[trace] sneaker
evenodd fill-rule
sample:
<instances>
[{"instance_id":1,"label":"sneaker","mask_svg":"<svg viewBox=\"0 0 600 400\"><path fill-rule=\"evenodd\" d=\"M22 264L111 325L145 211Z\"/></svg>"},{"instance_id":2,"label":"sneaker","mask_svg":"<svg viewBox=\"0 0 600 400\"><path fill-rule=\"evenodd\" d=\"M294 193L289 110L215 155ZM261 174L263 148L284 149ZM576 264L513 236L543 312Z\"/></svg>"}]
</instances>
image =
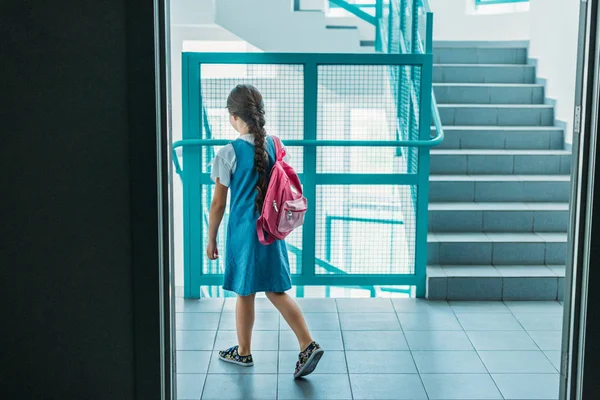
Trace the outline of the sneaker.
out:
<instances>
[{"instance_id":1,"label":"sneaker","mask_svg":"<svg viewBox=\"0 0 600 400\"><path fill-rule=\"evenodd\" d=\"M242 366L247 367L253 366L253 360L252 355L243 356L239 355L238 350L239 346L235 346L230 348L226 350L219 351L219 358L223 361L231 363Z\"/></svg>"},{"instance_id":2,"label":"sneaker","mask_svg":"<svg viewBox=\"0 0 600 400\"><path fill-rule=\"evenodd\" d=\"M299 354L299 360L296 364L296 366L294 374L294 378L299 378L310 374L314 371L316 367L323 355L324 351L319 344L313 341L306 349Z\"/></svg>"}]
</instances>

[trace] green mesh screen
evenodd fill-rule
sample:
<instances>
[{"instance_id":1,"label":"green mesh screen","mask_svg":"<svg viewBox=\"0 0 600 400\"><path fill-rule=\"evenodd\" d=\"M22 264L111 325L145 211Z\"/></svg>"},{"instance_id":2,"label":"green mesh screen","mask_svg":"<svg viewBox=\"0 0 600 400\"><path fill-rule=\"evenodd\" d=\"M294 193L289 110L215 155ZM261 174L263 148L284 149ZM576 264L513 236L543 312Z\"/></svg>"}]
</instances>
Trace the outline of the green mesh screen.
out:
<instances>
[{"instance_id":1,"label":"green mesh screen","mask_svg":"<svg viewBox=\"0 0 600 400\"><path fill-rule=\"evenodd\" d=\"M317 140L344 140L383 141L418 138L418 103L411 105L410 98L410 84L411 72L418 79L416 72L421 67L334 65L318 67ZM317 173L417 173L417 150L413 148L373 147L319 147L317 151ZM403 93L402 98L396 95L399 91Z\"/></svg>"},{"instance_id":2,"label":"green mesh screen","mask_svg":"<svg viewBox=\"0 0 600 400\"><path fill-rule=\"evenodd\" d=\"M223 274L225 270L226 250L226 243L229 214L229 206L230 202L228 198L228 206L223 219L219 232L217 240L219 253L219 260L211 261L206 258L203 264L203 274ZM302 259L302 232L303 228L301 227L290 234L286 239L291 272L293 274L297 274L301 273ZM202 189L202 203L204 207L202 220L204 233L203 237L202 248L204 250L208 244L208 220L210 204L212 199L213 191L213 185L204 185Z\"/></svg>"},{"instance_id":3,"label":"green mesh screen","mask_svg":"<svg viewBox=\"0 0 600 400\"><path fill-rule=\"evenodd\" d=\"M202 137L208 139L221 139L234 140L238 135L229 123L229 116L226 106L227 95L238 84L250 84L256 87L262 94L266 112L266 129L268 133L278 136L285 142L286 139L302 139L304 127L304 87L303 66L299 65L243 64L207 64L201 66L201 96L208 123L203 124ZM303 153L301 147L288 148L289 157L297 172L303 172ZM208 161L203 164L203 172L208 171L208 163L219 148L205 148L203 150L203 158Z\"/></svg>"},{"instance_id":4,"label":"green mesh screen","mask_svg":"<svg viewBox=\"0 0 600 400\"><path fill-rule=\"evenodd\" d=\"M415 226L415 213L411 196L411 187L402 185L329 185L317 187L316 216L316 274L414 274Z\"/></svg>"},{"instance_id":5,"label":"green mesh screen","mask_svg":"<svg viewBox=\"0 0 600 400\"><path fill-rule=\"evenodd\" d=\"M206 139L219 139L234 140L239 135L230 125L226 102L228 94L236 85L244 83L253 85L262 93L265 106L266 129L268 133L279 136L283 141L291 139L302 139L304 130L304 88L303 65L239 64L207 64L200 67L203 113L202 137ZM226 254L225 244L228 216L227 211L220 229L218 238L220 257L217 261L206 260L203 267L203 274L224 274ZM293 274L300 273L302 262L302 229L297 229L287 239L291 270ZM207 246L208 216L212 195L214 189L212 185L205 185L203 189L203 248ZM288 147L289 159L298 173L303 172L303 150L299 147ZM209 163L221 147L203 147L203 159L202 172L210 172Z\"/></svg>"}]
</instances>

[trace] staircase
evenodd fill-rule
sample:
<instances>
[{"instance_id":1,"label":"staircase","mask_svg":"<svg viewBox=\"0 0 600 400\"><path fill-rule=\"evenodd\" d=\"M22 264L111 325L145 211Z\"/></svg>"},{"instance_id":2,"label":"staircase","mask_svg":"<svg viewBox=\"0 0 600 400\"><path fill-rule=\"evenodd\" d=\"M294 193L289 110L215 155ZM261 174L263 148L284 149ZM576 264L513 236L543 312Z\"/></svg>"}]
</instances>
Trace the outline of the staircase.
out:
<instances>
[{"instance_id":1,"label":"staircase","mask_svg":"<svg viewBox=\"0 0 600 400\"><path fill-rule=\"evenodd\" d=\"M345 53L368 52L374 51L373 40L362 40L361 37L369 33L369 27L355 18L328 18L322 8L324 2L318 2L321 8L311 7L315 4L303 1L298 2L281 0L260 0L260 2L244 0L217 0L215 4L215 23L256 47L262 50L272 52L310 52ZM265 32L277 32L277 35L266 35Z\"/></svg>"},{"instance_id":2,"label":"staircase","mask_svg":"<svg viewBox=\"0 0 600 400\"><path fill-rule=\"evenodd\" d=\"M563 130L554 125L553 107L544 103L544 86L536 84L535 67L527 64L527 48L490 43L437 43L434 53L434 89L445 133L445 142L431 151L431 166L428 249L428 298L433 299L468 300L562 300L564 282L567 235L571 156L563 147Z\"/></svg>"}]
</instances>

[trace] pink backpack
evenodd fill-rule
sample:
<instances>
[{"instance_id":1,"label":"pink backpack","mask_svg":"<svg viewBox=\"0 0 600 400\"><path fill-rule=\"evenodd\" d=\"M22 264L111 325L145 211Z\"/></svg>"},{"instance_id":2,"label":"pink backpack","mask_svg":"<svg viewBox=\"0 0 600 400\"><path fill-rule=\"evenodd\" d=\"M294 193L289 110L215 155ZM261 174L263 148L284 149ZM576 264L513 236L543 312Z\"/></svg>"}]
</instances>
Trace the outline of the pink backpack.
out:
<instances>
[{"instance_id":1,"label":"pink backpack","mask_svg":"<svg viewBox=\"0 0 600 400\"><path fill-rule=\"evenodd\" d=\"M275 145L276 159L271 174L261 214L257 222L257 232L260 243L264 245L272 244L276 240L281 240L288 236L292 231L303 224L307 206L307 200L302 194L302 187L298 176L291 166L283 161L286 152L279 138L272 136Z\"/></svg>"}]
</instances>

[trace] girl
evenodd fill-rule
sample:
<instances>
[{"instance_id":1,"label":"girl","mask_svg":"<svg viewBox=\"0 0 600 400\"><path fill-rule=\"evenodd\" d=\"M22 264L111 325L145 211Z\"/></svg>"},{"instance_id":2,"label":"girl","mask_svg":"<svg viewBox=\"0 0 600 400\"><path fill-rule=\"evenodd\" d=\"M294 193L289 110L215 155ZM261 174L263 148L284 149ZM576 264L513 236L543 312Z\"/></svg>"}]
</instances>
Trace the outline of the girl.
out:
<instances>
[{"instance_id":1,"label":"girl","mask_svg":"<svg viewBox=\"0 0 600 400\"><path fill-rule=\"evenodd\" d=\"M261 94L252 85L238 85L229 94L227 102L231 125L241 136L220 150L213 161L211 176L216 186L210 210L209 225L209 240L206 253L210 260L218 259L217 234L226 206L228 189L231 189L231 202L227 238L226 264L223 288L238 294L236 308L236 322L238 345L218 353L221 360L243 366L252 366L251 337L255 314L254 303L256 292L266 292L267 297L279 311L296 335L301 352L294 373L295 379L312 373L323 354L321 347L312 339L300 309L291 297L285 293L291 286L290 266L285 241L277 241L269 246L260 245L256 230L256 223L261 212L272 168L275 161L275 151L274 140L265 132L265 112Z\"/></svg>"}]
</instances>

